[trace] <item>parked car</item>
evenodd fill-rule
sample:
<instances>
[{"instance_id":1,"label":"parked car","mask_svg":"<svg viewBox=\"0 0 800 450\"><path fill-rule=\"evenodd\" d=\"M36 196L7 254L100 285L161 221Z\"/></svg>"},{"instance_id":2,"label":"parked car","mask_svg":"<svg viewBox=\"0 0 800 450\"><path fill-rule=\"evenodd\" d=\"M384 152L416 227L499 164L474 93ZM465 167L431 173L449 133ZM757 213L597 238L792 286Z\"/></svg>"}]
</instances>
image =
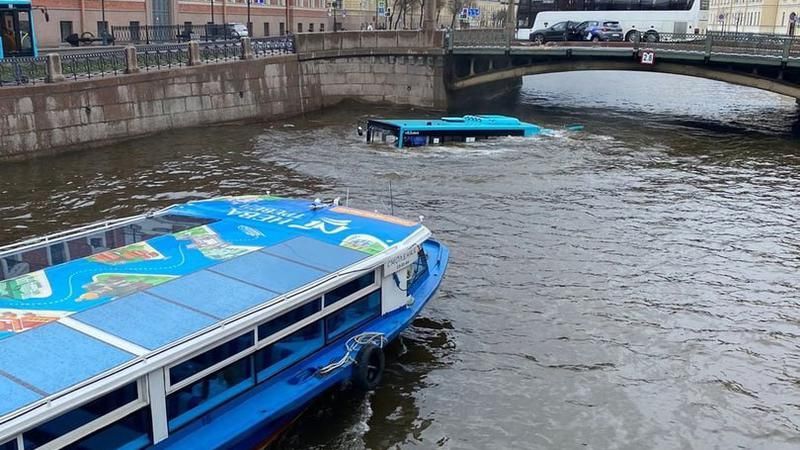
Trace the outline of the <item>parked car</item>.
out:
<instances>
[{"instance_id":1,"label":"parked car","mask_svg":"<svg viewBox=\"0 0 800 450\"><path fill-rule=\"evenodd\" d=\"M234 38L248 37L249 33L248 29L246 25L241 23L230 23L226 24L227 34Z\"/></svg>"},{"instance_id":2,"label":"parked car","mask_svg":"<svg viewBox=\"0 0 800 450\"><path fill-rule=\"evenodd\" d=\"M585 21L578 25L576 29L576 34L580 36L582 40L597 42L600 41L622 41L623 39L622 27L618 21Z\"/></svg>"},{"instance_id":3,"label":"parked car","mask_svg":"<svg viewBox=\"0 0 800 450\"><path fill-rule=\"evenodd\" d=\"M538 44L543 44L547 42L577 40L581 38L576 34L578 22L570 21L565 21L563 22L558 22L547 28L535 30L529 35L530 40Z\"/></svg>"}]
</instances>

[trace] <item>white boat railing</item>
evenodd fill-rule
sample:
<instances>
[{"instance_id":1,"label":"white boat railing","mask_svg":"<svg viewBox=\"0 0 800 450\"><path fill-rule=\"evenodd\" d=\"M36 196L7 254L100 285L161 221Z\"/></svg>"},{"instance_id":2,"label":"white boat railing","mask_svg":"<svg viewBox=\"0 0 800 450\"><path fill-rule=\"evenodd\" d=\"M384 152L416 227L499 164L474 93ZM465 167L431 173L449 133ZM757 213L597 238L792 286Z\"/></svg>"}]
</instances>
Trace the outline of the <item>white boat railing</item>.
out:
<instances>
[{"instance_id":1,"label":"white boat railing","mask_svg":"<svg viewBox=\"0 0 800 450\"><path fill-rule=\"evenodd\" d=\"M124 218L108 220L80 226L69 230L54 233L43 236L28 239L10 244L0 246L0 257L21 253L38 247L43 245L66 241L90 235L116 227L159 215L176 206L171 204L171 206L158 210L134 216Z\"/></svg>"}]
</instances>

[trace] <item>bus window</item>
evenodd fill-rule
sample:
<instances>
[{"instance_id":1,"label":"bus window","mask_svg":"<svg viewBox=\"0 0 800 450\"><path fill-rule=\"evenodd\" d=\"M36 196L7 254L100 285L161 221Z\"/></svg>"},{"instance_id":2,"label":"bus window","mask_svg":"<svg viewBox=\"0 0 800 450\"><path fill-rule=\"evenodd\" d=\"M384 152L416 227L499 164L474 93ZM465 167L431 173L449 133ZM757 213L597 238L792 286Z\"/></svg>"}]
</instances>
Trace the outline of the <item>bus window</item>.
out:
<instances>
[{"instance_id":1,"label":"bus window","mask_svg":"<svg viewBox=\"0 0 800 450\"><path fill-rule=\"evenodd\" d=\"M2 39L3 53L6 55L12 55L17 53L17 43L14 22L14 17L13 12L0 12L0 38Z\"/></svg>"},{"instance_id":2,"label":"bus window","mask_svg":"<svg viewBox=\"0 0 800 450\"><path fill-rule=\"evenodd\" d=\"M18 12L18 17L20 41L19 49L20 53L25 55L32 54L33 46L33 37L31 27L31 12L29 11L23 10Z\"/></svg>"}]
</instances>

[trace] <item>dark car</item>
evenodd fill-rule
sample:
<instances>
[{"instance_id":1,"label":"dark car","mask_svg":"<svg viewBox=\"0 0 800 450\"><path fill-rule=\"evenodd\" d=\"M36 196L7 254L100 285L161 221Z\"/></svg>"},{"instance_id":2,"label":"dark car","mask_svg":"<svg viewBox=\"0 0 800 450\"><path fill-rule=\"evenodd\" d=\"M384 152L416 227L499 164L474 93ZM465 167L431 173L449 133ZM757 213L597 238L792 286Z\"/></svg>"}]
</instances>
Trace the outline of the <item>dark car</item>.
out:
<instances>
[{"instance_id":1,"label":"dark car","mask_svg":"<svg viewBox=\"0 0 800 450\"><path fill-rule=\"evenodd\" d=\"M538 44L555 41L562 41L575 40L579 36L575 33L579 22L569 21L565 21L561 22L558 22L547 28L535 30L529 36L530 40Z\"/></svg>"},{"instance_id":2,"label":"dark car","mask_svg":"<svg viewBox=\"0 0 800 450\"><path fill-rule=\"evenodd\" d=\"M586 40L595 42L602 41L623 41L623 36L622 29L618 21L585 21L578 25L575 32L581 37L581 40Z\"/></svg>"}]
</instances>

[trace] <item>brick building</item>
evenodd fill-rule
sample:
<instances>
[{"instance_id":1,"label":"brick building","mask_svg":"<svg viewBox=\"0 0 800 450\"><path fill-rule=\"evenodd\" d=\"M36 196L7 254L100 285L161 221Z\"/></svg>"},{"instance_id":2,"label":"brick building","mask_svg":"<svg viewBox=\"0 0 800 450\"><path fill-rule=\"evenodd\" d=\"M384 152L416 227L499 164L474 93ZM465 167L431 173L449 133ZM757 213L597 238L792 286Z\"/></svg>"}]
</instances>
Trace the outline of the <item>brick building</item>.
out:
<instances>
[{"instance_id":1,"label":"brick building","mask_svg":"<svg viewBox=\"0 0 800 450\"><path fill-rule=\"evenodd\" d=\"M165 25L190 24L201 25L212 22L217 23L247 23L247 0L34 0L35 11L34 18L38 43L43 48L64 45L64 38L72 33L90 32L97 37L102 27L103 8L108 26ZM330 19L325 0L250 0L250 14L251 28L255 37L279 35L286 32L315 32L330 29Z\"/></svg>"}]
</instances>

